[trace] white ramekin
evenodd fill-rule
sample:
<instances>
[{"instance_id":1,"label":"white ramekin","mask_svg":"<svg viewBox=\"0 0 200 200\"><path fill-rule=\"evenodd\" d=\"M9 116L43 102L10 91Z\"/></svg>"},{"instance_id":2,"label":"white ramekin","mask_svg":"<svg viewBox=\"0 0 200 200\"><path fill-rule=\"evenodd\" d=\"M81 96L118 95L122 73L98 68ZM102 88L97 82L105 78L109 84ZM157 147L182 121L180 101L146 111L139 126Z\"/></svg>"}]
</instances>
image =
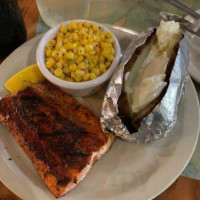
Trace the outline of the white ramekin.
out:
<instances>
[{"instance_id":1,"label":"white ramekin","mask_svg":"<svg viewBox=\"0 0 200 200\"><path fill-rule=\"evenodd\" d=\"M109 79L118 65L121 57L121 51L119 43L117 39L113 33L104 26L95 22L87 20L71 20L59 24L53 28L48 31L42 38L37 48L36 55L36 57L37 63L42 74L52 83L56 85L61 88L65 92L74 96L84 96L89 95L93 93L99 89L102 85L104 83ZM46 68L45 63L45 49L46 45L51 39L55 37L58 32L61 25L62 24L68 24L72 21L77 22L82 22L86 21L90 23L95 23L99 25L102 29L111 33L113 38L115 41L115 58L108 70L105 73L93 80L85 82L71 82L63 80L60 79L55 76Z\"/></svg>"}]
</instances>

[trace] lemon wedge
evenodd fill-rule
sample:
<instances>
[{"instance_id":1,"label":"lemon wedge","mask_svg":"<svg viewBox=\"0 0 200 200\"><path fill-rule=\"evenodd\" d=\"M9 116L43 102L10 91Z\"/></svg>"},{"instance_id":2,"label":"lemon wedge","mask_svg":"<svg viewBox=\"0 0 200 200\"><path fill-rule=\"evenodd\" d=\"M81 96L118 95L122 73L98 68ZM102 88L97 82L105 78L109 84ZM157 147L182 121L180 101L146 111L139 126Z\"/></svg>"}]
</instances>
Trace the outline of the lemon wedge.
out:
<instances>
[{"instance_id":1,"label":"lemon wedge","mask_svg":"<svg viewBox=\"0 0 200 200\"><path fill-rule=\"evenodd\" d=\"M37 83L45 79L41 72L40 71L37 64L35 64L30 66L29 66L20 71L12 76L4 85L4 86L8 91L12 93L12 92L16 92L16 91L24 89L28 86L33 83Z\"/></svg>"}]
</instances>

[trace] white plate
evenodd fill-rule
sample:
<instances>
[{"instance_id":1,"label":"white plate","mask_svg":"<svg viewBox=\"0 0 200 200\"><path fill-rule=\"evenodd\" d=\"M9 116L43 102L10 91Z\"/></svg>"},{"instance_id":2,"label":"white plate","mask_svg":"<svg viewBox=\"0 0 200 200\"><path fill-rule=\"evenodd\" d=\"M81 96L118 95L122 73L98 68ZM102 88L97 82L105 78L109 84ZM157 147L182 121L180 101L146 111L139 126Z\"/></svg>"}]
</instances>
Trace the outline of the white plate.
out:
<instances>
[{"instance_id":1,"label":"white plate","mask_svg":"<svg viewBox=\"0 0 200 200\"><path fill-rule=\"evenodd\" d=\"M198 139L199 131L199 106L196 92L190 78L187 86L185 94L179 106L178 121L170 136L165 139L147 145L131 144L116 140L112 148L101 160L96 163L91 171L85 179L72 191L67 195L61 198L63 200L121 200L146 200L151 199L165 190L181 173L190 159L194 151ZM56 200L49 191L40 178L29 159L4 126L0 125L0 178L6 186L24 200ZM28 65L35 63L35 49L41 37L40 35L21 46L4 61L0 68L0 95L6 94L3 84L10 76ZM134 36L134 32L128 31L126 29L120 30L114 29L115 34L119 38L123 51ZM98 113L100 106L103 91L100 91L99 93L89 98L81 100Z\"/></svg>"},{"instance_id":2,"label":"white plate","mask_svg":"<svg viewBox=\"0 0 200 200\"><path fill-rule=\"evenodd\" d=\"M197 45L195 45L191 43L188 43L191 45L189 49L190 53L189 70L189 72L192 78L199 83L200 83L200 63L199 65L200 61L200 37L198 40L195 40L196 44ZM195 20L192 17L188 16L186 16L186 19L192 22ZM199 48L198 52L197 54L196 48ZM200 13L200 10L195 11L198 13Z\"/></svg>"}]
</instances>

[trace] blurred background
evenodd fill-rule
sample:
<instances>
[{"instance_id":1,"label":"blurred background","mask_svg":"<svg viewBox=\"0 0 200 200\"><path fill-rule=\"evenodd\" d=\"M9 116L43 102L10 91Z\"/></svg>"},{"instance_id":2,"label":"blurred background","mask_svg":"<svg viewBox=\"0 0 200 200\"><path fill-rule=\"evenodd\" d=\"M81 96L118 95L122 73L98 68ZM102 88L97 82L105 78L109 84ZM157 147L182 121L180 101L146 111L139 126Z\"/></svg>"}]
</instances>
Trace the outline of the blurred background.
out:
<instances>
[{"instance_id":1,"label":"blurred background","mask_svg":"<svg viewBox=\"0 0 200 200\"><path fill-rule=\"evenodd\" d=\"M114 24L120 25L135 30L139 32L150 26L158 24L160 20L159 15L160 11L166 11L182 15L186 14L179 10L168 4L162 0L56 0L36 0L42 18L47 25L51 27L56 25L58 23L70 19L78 19L82 18L91 20L103 23ZM181 0L182 3L193 9L200 9L200 0Z\"/></svg>"}]
</instances>

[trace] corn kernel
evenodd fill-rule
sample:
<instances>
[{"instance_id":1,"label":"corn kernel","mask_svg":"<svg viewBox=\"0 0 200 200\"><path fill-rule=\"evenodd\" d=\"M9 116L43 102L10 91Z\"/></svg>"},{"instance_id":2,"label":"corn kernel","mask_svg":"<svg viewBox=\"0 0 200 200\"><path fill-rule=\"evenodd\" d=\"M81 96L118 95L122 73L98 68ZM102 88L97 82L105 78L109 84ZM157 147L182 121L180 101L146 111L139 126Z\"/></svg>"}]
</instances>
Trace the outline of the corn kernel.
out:
<instances>
[{"instance_id":1,"label":"corn kernel","mask_svg":"<svg viewBox=\"0 0 200 200\"><path fill-rule=\"evenodd\" d=\"M85 33L83 34L88 34L89 33L89 29L84 27Z\"/></svg>"},{"instance_id":2,"label":"corn kernel","mask_svg":"<svg viewBox=\"0 0 200 200\"><path fill-rule=\"evenodd\" d=\"M73 29L74 30L78 29L77 28L77 27L76 23L72 23L71 26Z\"/></svg>"},{"instance_id":3,"label":"corn kernel","mask_svg":"<svg viewBox=\"0 0 200 200\"><path fill-rule=\"evenodd\" d=\"M97 77L95 73L91 72L93 73L90 73L90 77L92 81L93 80Z\"/></svg>"},{"instance_id":4,"label":"corn kernel","mask_svg":"<svg viewBox=\"0 0 200 200\"><path fill-rule=\"evenodd\" d=\"M78 63L78 69L85 69L85 65L86 66L84 62L80 62L82 63Z\"/></svg>"},{"instance_id":5,"label":"corn kernel","mask_svg":"<svg viewBox=\"0 0 200 200\"><path fill-rule=\"evenodd\" d=\"M88 64L88 70L90 73L95 66L94 64L90 64L89 66Z\"/></svg>"},{"instance_id":6,"label":"corn kernel","mask_svg":"<svg viewBox=\"0 0 200 200\"><path fill-rule=\"evenodd\" d=\"M72 39L75 41L77 41L79 38L77 33L73 33L72 35Z\"/></svg>"},{"instance_id":7,"label":"corn kernel","mask_svg":"<svg viewBox=\"0 0 200 200\"><path fill-rule=\"evenodd\" d=\"M85 47L84 47L86 52L93 50L94 48L92 44L86 44Z\"/></svg>"},{"instance_id":8,"label":"corn kernel","mask_svg":"<svg viewBox=\"0 0 200 200\"><path fill-rule=\"evenodd\" d=\"M75 72L71 72L71 78L75 78L76 74Z\"/></svg>"},{"instance_id":9,"label":"corn kernel","mask_svg":"<svg viewBox=\"0 0 200 200\"><path fill-rule=\"evenodd\" d=\"M107 42L106 43L106 48L108 48L112 49L113 47L111 43Z\"/></svg>"},{"instance_id":10,"label":"corn kernel","mask_svg":"<svg viewBox=\"0 0 200 200\"><path fill-rule=\"evenodd\" d=\"M99 30L99 26L97 24L93 24L92 27L94 31L98 31Z\"/></svg>"},{"instance_id":11,"label":"corn kernel","mask_svg":"<svg viewBox=\"0 0 200 200\"><path fill-rule=\"evenodd\" d=\"M69 74L70 72L70 68L68 67L64 67L63 70L64 73Z\"/></svg>"},{"instance_id":12,"label":"corn kernel","mask_svg":"<svg viewBox=\"0 0 200 200\"><path fill-rule=\"evenodd\" d=\"M63 61L63 65L64 69L65 67L69 67L69 65L67 61L68 60L63 59L64 63Z\"/></svg>"},{"instance_id":13,"label":"corn kernel","mask_svg":"<svg viewBox=\"0 0 200 200\"><path fill-rule=\"evenodd\" d=\"M86 57L84 61L85 64L91 64L92 63L90 55L89 57Z\"/></svg>"},{"instance_id":14,"label":"corn kernel","mask_svg":"<svg viewBox=\"0 0 200 200\"><path fill-rule=\"evenodd\" d=\"M102 75L103 74L106 72L106 69L102 69L104 70L100 71Z\"/></svg>"},{"instance_id":15,"label":"corn kernel","mask_svg":"<svg viewBox=\"0 0 200 200\"><path fill-rule=\"evenodd\" d=\"M63 53L60 51L58 51L57 54L57 60L61 60L63 57Z\"/></svg>"},{"instance_id":16,"label":"corn kernel","mask_svg":"<svg viewBox=\"0 0 200 200\"><path fill-rule=\"evenodd\" d=\"M65 80L70 82L74 82L73 78L67 77L66 76Z\"/></svg>"},{"instance_id":17,"label":"corn kernel","mask_svg":"<svg viewBox=\"0 0 200 200\"><path fill-rule=\"evenodd\" d=\"M84 59L84 57L82 56L78 56L76 59L76 63L81 63Z\"/></svg>"},{"instance_id":18,"label":"corn kernel","mask_svg":"<svg viewBox=\"0 0 200 200\"><path fill-rule=\"evenodd\" d=\"M92 37L94 38L94 41L98 43L99 41L100 43L100 38L101 37L97 36Z\"/></svg>"},{"instance_id":19,"label":"corn kernel","mask_svg":"<svg viewBox=\"0 0 200 200\"><path fill-rule=\"evenodd\" d=\"M76 64L70 64L69 67L70 71L72 71L72 72L77 70L77 68L78 68Z\"/></svg>"},{"instance_id":20,"label":"corn kernel","mask_svg":"<svg viewBox=\"0 0 200 200\"><path fill-rule=\"evenodd\" d=\"M46 46L46 49L52 49L53 47L49 42Z\"/></svg>"},{"instance_id":21,"label":"corn kernel","mask_svg":"<svg viewBox=\"0 0 200 200\"><path fill-rule=\"evenodd\" d=\"M106 66L102 63L100 63L99 70L100 68L100 72L104 72L106 70Z\"/></svg>"},{"instance_id":22,"label":"corn kernel","mask_svg":"<svg viewBox=\"0 0 200 200\"><path fill-rule=\"evenodd\" d=\"M99 58L96 54L92 59L92 63L95 65L97 65L97 64L99 60Z\"/></svg>"},{"instance_id":23,"label":"corn kernel","mask_svg":"<svg viewBox=\"0 0 200 200\"><path fill-rule=\"evenodd\" d=\"M105 35L107 38L112 38L112 36L110 32L106 32Z\"/></svg>"},{"instance_id":24,"label":"corn kernel","mask_svg":"<svg viewBox=\"0 0 200 200\"><path fill-rule=\"evenodd\" d=\"M46 67L48 68L52 68L55 63L55 61L51 56L46 62Z\"/></svg>"},{"instance_id":25,"label":"corn kernel","mask_svg":"<svg viewBox=\"0 0 200 200\"><path fill-rule=\"evenodd\" d=\"M60 61L56 62L56 66L57 68L61 68L62 70L63 66L63 63L61 59Z\"/></svg>"},{"instance_id":26,"label":"corn kernel","mask_svg":"<svg viewBox=\"0 0 200 200\"><path fill-rule=\"evenodd\" d=\"M77 24L77 28L80 29L82 28L83 24L82 22L78 22Z\"/></svg>"},{"instance_id":27,"label":"corn kernel","mask_svg":"<svg viewBox=\"0 0 200 200\"><path fill-rule=\"evenodd\" d=\"M58 33L57 36L57 42L58 40L58 39L62 39L64 37L63 33Z\"/></svg>"},{"instance_id":28,"label":"corn kernel","mask_svg":"<svg viewBox=\"0 0 200 200\"><path fill-rule=\"evenodd\" d=\"M63 73L62 69L61 68L57 68L56 70L55 68L54 74L55 76L60 77Z\"/></svg>"},{"instance_id":29,"label":"corn kernel","mask_svg":"<svg viewBox=\"0 0 200 200\"><path fill-rule=\"evenodd\" d=\"M66 55L67 59L74 59L74 53L72 52L68 52Z\"/></svg>"},{"instance_id":30,"label":"corn kernel","mask_svg":"<svg viewBox=\"0 0 200 200\"><path fill-rule=\"evenodd\" d=\"M84 48L80 46L79 48L78 46L78 55L84 55L85 53L85 52Z\"/></svg>"},{"instance_id":31,"label":"corn kernel","mask_svg":"<svg viewBox=\"0 0 200 200\"><path fill-rule=\"evenodd\" d=\"M94 31L91 27L89 30L89 34L92 35L93 35Z\"/></svg>"},{"instance_id":32,"label":"corn kernel","mask_svg":"<svg viewBox=\"0 0 200 200\"><path fill-rule=\"evenodd\" d=\"M65 24L62 24L60 28L60 32L62 33L66 33L67 32L67 28Z\"/></svg>"},{"instance_id":33,"label":"corn kernel","mask_svg":"<svg viewBox=\"0 0 200 200\"><path fill-rule=\"evenodd\" d=\"M111 63L112 62L107 61L105 64L106 68L110 67Z\"/></svg>"},{"instance_id":34,"label":"corn kernel","mask_svg":"<svg viewBox=\"0 0 200 200\"><path fill-rule=\"evenodd\" d=\"M53 50L51 55L53 55L51 56L55 58L57 54L57 50Z\"/></svg>"},{"instance_id":35,"label":"corn kernel","mask_svg":"<svg viewBox=\"0 0 200 200\"><path fill-rule=\"evenodd\" d=\"M69 42L73 42L72 35L71 34L68 36Z\"/></svg>"},{"instance_id":36,"label":"corn kernel","mask_svg":"<svg viewBox=\"0 0 200 200\"><path fill-rule=\"evenodd\" d=\"M90 50L90 46L91 45L87 44L84 46L85 52L89 52Z\"/></svg>"},{"instance_id":37,"label":"corn kernel","mask_svg":"<svg viewBox=\"0 0 200 200\"><path fill-rule=\"evenodd\" d=\"M112 46L111 51L111 52L114 56L115 54L115 50Z\"/></svg>"},{"instance_id":38,"label":"corn kernel","mask_svg":"<svg viewBox=\"0 0 200 200\"><path fill-rule=\"evenodd\" d=\"M69 30L73 30L77 29L77 27L76 23L72 21L72 22L69 23L68 28Z\"/></svg>"},{"instance_id":39,"label":"corn kernel","mask_svg":"<svg viewBox=\"0 0 200 200\"><path fill-rule=\"evenodd\" d=\"M65 75L63 74L60 76L59 77L60 79L65 80Z\"/></svg>"},{"instance_id":40,"label":"corn kernel","mask_svg":"<svg viewBox=\"0 0 200 200\"><path fill-rule=\"evenodd\" d=\"M76 75L81 77L85 74L84 70L77 69L76 71Z\"/></svg>"},{"instance_id":41,"label":"corn kernel","mask_svg":"<svg viewBox=\"0 0 200 200\"><path fill-rule=\"evenodd\" d=\"M99 48L99 43L95 42L93 42L94 49L95 48Z\"/></svg>"},{"instance_id":42,"label":"corn kernel","mask_svg":"<svg viewBox=\"0 0 200 200\"><path fill-rule=\"evenodd\" d=\"M76 43L69 43L69 49L74 49L78 46L77 45Z\"/></svg>"},{"instance_id":43,"label":"corn kernel","mask_svg":"<svg viewBox=\"0 0 200 200\"><path fill-rule=\"evenodd\" d=\"M108 59L108 61L112 62L114 59L114 55L110 55L107 59Z\"/></svg>"},{"instance_id":44,"label":"corn kernel","mask_svg":"<svg viewBox=\"0 0 200 200\"><path fill-rule=\"evenodd\" d=\"M58 41L55 47L56 50L59 50L62 46L62 41L60 41L62 40Z\"/></svg>"},{"instance_id":45,"label":"corn kernel","mask_svg":"<svg viewBox=\"0 0 200 200\"><path fill-rule=\"evenodd\" d=\"M105 34L101 33L100 35L100 39L101 41L105 40Z\"/></svg>"},{"instance_id":46,"label":"corn kernel","mask_svg":"<svg viewBox=\"0 0 200 200\"><path fill-rule=\"evenodd\" d=\"M53 39L49 41L49 43L51 46L55 46L56 45L56 41Z\"/></svg>"},{"instance_id":47,"label":"corn kernel","mask_svg":"<svg viewBox=\"0 0 200 200\"><path fill-rule=\"evenodd\" d=\"M105 63L105 58L102 56L100 56L99 59L100 63Z\"/></svg>"},{"instance_id":48,"label":"corn kernel","mask_svg":"<svg viewBox=\"0 0 200 200\"><path fill-rule=\"evenodd\" d=\"M67 51L68 50L70 49L70 45L69 47L70 43L66 43L65 45L64 43L64 47Z\"/></svg>"},{"instance_id":49,"label":"corn kernel","mask_svg":"<svg viewBox=\"0 0 200 200\"><path fill-rule=\"evenodd\" d=\"M77 42L76 40L77 47L81 46L79 39Z\"/></svg>"},{"instance_id":50,"label":"corn kernel","mask_svg":"<svg viewBox=\"0 0 200 200\"><path fill-rule=\"evenodd\" d=\"M107 47L107 43L103 41L104 42L100 42L100 45L101 49L105 49Z\"/></svg>"},{"instance_id":51,"label":"corn kernel","mask_svg":"<svg viewBox=\"0 0 200 200\"><path fill-rule=\"evenodd\" d=\"M94 50L94 46L91 44L89 44L90 51L93 50Z\"/></svg>"},{"instance_id":52,"label":"corn kernel","mask_svg":"<svg viewBox=\"0 0 200 200\"><path fill-rule=\"evenodd\" d=\"M83 75L83 81L88 81L90 79L90 75L91 74L87 73Z\"/></svg>"},{"instance_id":53,"label":"corn kernel","mask_svg":"<svg viewBox=\"0 0 200 200\"><path fill-rule=\"evenodd\" d=\"M66 59L66 64L67 62L68 66L72 64L74 64L74 60L72 59L70 60L69 58L67 61Z\"/></svg>"},{"instance_id":54,"label":"corn kernel","mask_svg":"<svg viewBox=\"0 0 200 200\"><path fill-rule=\"evenodd\" d=\"M86 52L84 56L86 56L84 57L88 59L90 56L88 52Z\"/></svg>"},{"instance_id":55,"label":"corn kernel","mask_svg":"<svg viewBox=\"0 0 200 200\"><path fill-rule=\"evenodd\" d=\"M93 43L93 39L90 35L88 38L88 43L91 44Z\"/></svg>"},{"instance_id":56,"label":"corn kernel","mask_svg":"<svg viewBox=\"0 0 200 200\"><path fill-rule=\"evenodd\" d=\"M85 32L82 36L82 39L86 39L87 40L89 36L89 34Z\"/></svg>"},{"instance_id":57,"label":"corn kernel","mask_svg":"<svg viewBox=\"0 0 200 200\"><path fill-rule=\"evenodd\" d=\"M59 42L63 42L63 38L57 38L57 44Z\"/></svg>"},{"instance_id":58,"label":"corn kernel","mask_svg":"<svg viewBox=\"0 0 200 200\"><path fill-rule=\"evenodd\" d=\"M54 65L55 63L55 59L52 57L50 57L45 60L48 61L49 61L53 63Z\"/></svg>"},{"instance_id":59,"label":"corn kernel","mask_svg":"<svg viewBox=\"0 0 200 200\"><path fill-rule=\"evenodd\" d=\"M85 32L86 34L86 30L83 26L82 29L81 27L78 33L78 35L82 36Z\"/></svg>"},{"instance_id":60,"label":"corn kernel","mask_svg":"<svg viewBox=\"0 0 200 200\"><path fill-rule=\"evenodd\" d=\"M69 38L64 38L63 41L64 44L67 44L69 42Z\"/></svg>"},{"instance_id":61,"label":"corn kernel","mask_svg":"<svg viewBox=\"0 0 200 200\"><path fill-rule=\"evenodd\" d=\"M71 51L73 51L76 56L78 51L77 48L75 48Z\"/></svg>"},{"instance_id":62,"label":"corn kernel","mask_svg":"<svg viewBox=\"0 0 200 200\"><path fill-rule=\"evenodd\" d=\"M60 50L62 53L66 53L67 52L65 48L63 47L62 46Z\"/></svg>"},{"instance_id":63,"label":"corn kernel","mask_svg":"<svg viewBox=\"0 0 200 200\"><path fill-rule=\"evenodd\" d=\"M112 50L107 48L103 50L101 55L106 58L108 59L111 55Z\"/></svg>"},{"instance_id":64,"label":"corn kernel","mask_svg":"<svg viewBox=\"0 0 200 200\"><path fill-rule=\"evenodd\" d=\"M89 65L85 60L84 65L84 70L88 69L89 67Z\"/></svg>"},{"instance_id":65,"label":"corn kernel","mask_svg":"<svg viewBox=\"0 0 200 200\"><path fill-rule=\"evenodd\" d=\"M100 69L96 68L92 68L92 70L91 71L98 76L100 75Z\"/></svg>"},{"instance_id":66,"label":"corn kernel","mask_svg":"<svg viewBox=\"0 0 200 200\"><path fill-rule=\"evenodd\" d=\"M89 23L86 21L83 23L84 27L89 28L90 27L90 23Z\"/></svg>"},{"instance_id":67,"label":"corn kernel","mask_svg":"<svg viewBox=\"0 0 200 200\"><path fill-rule=\"evenodd\" d=\"M102 31L101 30L97 30L96 33L96 35L100 36L100 35Z\"/></svg>"},{"instance_id":68,"label":"corn kernel","mask_svg":"<svg viewBox=\"0 0 200 200\"><path fill-rule=\"evenodd\" d=\"M65 35L65 37L69 37L71 33L69 32L68 31Z\"/></svg>"},{"instance_id":69,"label":"corn kernel","mask_svg":"<svg viewBox=\"0 0 200 200\"><path fill-rule=\"evenodd\" d=\"M83 45L87 44L88 40L87 42L87 39L83 39L80 41L81 45Z\"/></svg>"},{"instance_id":70,"label":"corn kernel","mask_svg":"<svg viewBox=\"0 0 200 200\"><path fill-rule=\"evenodd\" d=\"M82 81L82 77L76 76L75 76L74 80L77 82L81 82Z\"/></svg>"},{"instance_id":71,"label":"corn kernel","mask_svg":"<svg viewBox=\"0 0 200 200\"><path fill-rule=\"evenodd\" d=\"M52 52L52 50L50 49L46 49L45 52L46 57L50 57Z\"/></svg>"},{"instance_id":72,"label":"corn kernel","mask_svg":"<svg viewBox=\"0 0 200 200\"><path fill-rule=\"evenodd\" d=\"M96 53L94 50L93 51L89 51L89 55L94 56Z\"/></svg>"},{"instance_id":73,"label":"corn kernel","mask_svg":"<svg viewBox=\"0 0 200 200\"><path fill-rule=\"evenodd\" d=\"M94 45L94 49L97 53L101 52L101 50L98 45L94 44L92 45Z\"/></svg>"}]
</instances>

